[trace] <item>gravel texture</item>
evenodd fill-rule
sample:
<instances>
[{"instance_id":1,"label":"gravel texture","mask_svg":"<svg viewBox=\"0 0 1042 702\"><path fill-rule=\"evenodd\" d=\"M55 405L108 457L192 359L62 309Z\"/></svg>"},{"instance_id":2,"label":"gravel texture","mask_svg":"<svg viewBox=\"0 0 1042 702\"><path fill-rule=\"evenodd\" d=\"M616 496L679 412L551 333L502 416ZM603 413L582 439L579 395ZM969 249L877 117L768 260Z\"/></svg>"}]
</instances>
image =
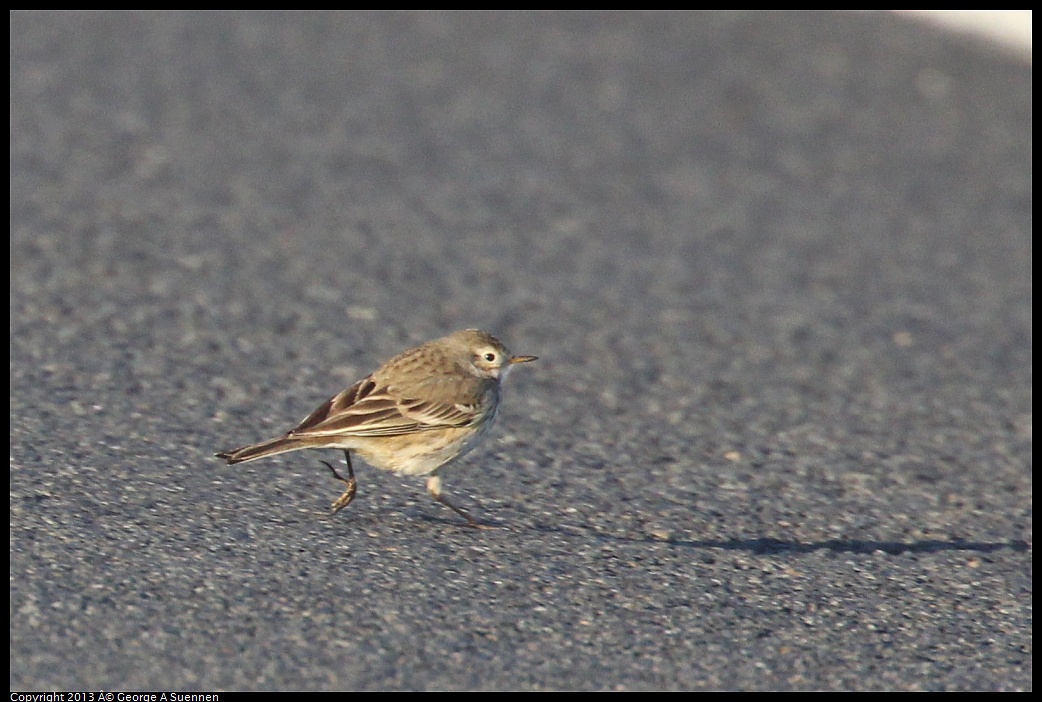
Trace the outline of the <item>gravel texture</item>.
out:
<instances>
[{"instance_id":1,"label":"gravel texture","mask_svg":"<svg viewBox=\"0 0 1042 702\"><path fill-rule=\"evenodd\" d=\"M1030 690L1032 686L1032 68L1000 50L889 14L15 13L11 18L11 204L10 683L12 690L905 690ZM359 498L336 518L327 514L341 487L308 451L229 468L213 452L276 435L397 351L459 328L477 326L541 360L512 374L497 427L479 449L443 473L446 495L500 529L475 531L426 496L422 482L358 466Z\"/></svg>"}]
</instances>

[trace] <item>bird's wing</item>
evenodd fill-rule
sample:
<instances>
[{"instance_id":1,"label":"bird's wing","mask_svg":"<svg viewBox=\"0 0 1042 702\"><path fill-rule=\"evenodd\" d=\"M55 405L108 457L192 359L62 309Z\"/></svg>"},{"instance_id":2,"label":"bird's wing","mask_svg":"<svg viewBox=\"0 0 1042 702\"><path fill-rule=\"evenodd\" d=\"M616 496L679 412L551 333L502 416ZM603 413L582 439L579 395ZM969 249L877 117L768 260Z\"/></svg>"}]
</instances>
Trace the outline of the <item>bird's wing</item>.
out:
<instances>
[{"instance_id":1,"label":"bird's wing","mask_svg":"<svg viewBox=\"0 0 1042 702\"><path fill-rule=\"evenodd\" d=\"M287 435L300 438L343 435L365 437L395 436L434 429L467 426L481 419L479 405L454 404L397 397L369 377L335 396L318 408Z\"/></svg>"}]
</instances>

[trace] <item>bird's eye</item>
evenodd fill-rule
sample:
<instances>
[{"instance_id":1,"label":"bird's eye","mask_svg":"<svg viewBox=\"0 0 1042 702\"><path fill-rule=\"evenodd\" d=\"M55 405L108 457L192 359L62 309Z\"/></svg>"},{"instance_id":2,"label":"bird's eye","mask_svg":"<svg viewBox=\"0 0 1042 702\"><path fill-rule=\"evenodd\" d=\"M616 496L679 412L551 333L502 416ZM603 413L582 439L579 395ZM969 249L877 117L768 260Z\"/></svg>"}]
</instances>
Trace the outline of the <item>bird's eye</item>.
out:
<instances>
[{"instance_id":1,"label":"bird's eye","mask_svg":"<svg viewBox=\"0 0 1042 702\"><path fill-rule=\"evenodd\" d=\"M497 357L495 353L493 352L489 352L485 354L484 353L484 358L487 362L491 362L490 363L495 361Z\"/></svg>"}]
</instances>

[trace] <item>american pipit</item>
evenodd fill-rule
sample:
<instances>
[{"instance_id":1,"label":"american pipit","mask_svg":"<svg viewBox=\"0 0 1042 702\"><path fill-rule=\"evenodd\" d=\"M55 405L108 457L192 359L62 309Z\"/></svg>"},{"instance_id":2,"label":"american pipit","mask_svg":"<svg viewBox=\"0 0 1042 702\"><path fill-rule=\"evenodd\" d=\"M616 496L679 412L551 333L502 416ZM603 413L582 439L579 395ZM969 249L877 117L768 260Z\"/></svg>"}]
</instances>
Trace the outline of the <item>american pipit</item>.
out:
<instances>
[{"instance_id":1,"label":"american pipit","mask_svg":"<svg viewBox=\"0 0 1042 702\"><path fill-rule=\"evenodd\" d=\"M536 360L536 356L512 356L500 341L486 332L472 329L459 331L397 355L373 373L324 403L296 427L280 437L215 455L233 464L300 449L333 448L344 450L348 476L344 479L329 462L322 461L347 488L332 505L334 515L353 501L357 486L351 462L351 450L373 466L405 475L428 475L426 487L432 497L465 518L470 526L481 526L469 515L442 497L439 469L471 449L490 427L496 415L501 397L500 384L514 365Z\"/></svg>"}]
</instances>

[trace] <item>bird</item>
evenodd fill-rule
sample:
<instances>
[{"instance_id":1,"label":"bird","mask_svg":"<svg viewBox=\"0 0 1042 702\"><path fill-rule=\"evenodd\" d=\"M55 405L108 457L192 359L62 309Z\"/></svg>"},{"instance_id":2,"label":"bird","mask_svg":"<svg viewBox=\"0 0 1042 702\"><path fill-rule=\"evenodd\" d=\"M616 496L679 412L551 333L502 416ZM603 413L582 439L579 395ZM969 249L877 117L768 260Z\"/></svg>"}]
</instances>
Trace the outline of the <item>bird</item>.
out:
<instances>
[{"instance_id":1,"label":"bird","mask_svg":"<svg viewBox=\"0 0 1042 702\"><path fill-rule=\"evenodd\" d=\"M330 462L320 460L345 487L343 494L330 506L334 515L349 505L355 497L357 486L351 459L352 451L374 467L409 476L427 476L426 488L431 497L463 517L472 528L485 526L443 496L439 470L472 449L493 424L500 404L501 384L515 365L536 361L536 355L514 355L492 334L476 329L465 329L403 352L384 363L379 369L323 403L295 427L280 437L215 454L231 465L303 449L341 449L344 453L348 477L343 477Z\"/></svg>"}]
</instances>

